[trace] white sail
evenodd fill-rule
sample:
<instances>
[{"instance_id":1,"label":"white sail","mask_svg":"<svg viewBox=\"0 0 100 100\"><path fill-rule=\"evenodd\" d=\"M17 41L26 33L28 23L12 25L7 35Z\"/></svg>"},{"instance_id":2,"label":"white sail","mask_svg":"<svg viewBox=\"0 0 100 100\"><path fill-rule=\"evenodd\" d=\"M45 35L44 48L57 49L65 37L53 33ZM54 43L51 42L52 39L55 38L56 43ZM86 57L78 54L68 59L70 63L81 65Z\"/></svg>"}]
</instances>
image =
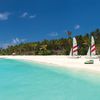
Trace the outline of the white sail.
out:
<instances>
[{"instance_id":1,"label":"white sail","mask_svg":"<svg viewBox=\"0 0 100 100\"><path fill-rule=\"evenodd\" d=\"M90 53L90 46L87 53L87 57L88 56L92 55Z\"/></svg>"},{"instance_id":2,"label":"white sail","mask_svg":"<svg viewBox=\"0 0 100 100\"><path fill-rule=\"evenodd\" d=\"M96 54L96 50L94 37L92 35L91 40L91 56L95 56Z\"/></svg>"},{"instance_id":3,"label":"white sail","mask_svg":"<svg viewBox=\"0 0 100 100\"><path fill-rule=\"evenodd\" d=\"M97 59L99 57L97 56L96 55L96 50L95 41L93 36L91 36L91 45L88 50L87 54L87 58Z\"/></svg>"},{"instance_id":4,"label":"white sail","mask_svg":"<svg viewBox=\"0 0 100 100\"><path fill-rule=\"evenodd\" d=\"M73 51L73 56L77 56L78 54L78 48L76 38L74 36L73 41L73 48L72 53Z\"/></svg>"},{"instance_id":5,"label":"white sail","mask_svg":"<svg viewBox=\"0 0 100 100\"><path fill-rule=\"evenodd\" d=\"M73 55L72 51L72 47L70 51L70 56L72 56Z\"/></svg>"}]
</instances>

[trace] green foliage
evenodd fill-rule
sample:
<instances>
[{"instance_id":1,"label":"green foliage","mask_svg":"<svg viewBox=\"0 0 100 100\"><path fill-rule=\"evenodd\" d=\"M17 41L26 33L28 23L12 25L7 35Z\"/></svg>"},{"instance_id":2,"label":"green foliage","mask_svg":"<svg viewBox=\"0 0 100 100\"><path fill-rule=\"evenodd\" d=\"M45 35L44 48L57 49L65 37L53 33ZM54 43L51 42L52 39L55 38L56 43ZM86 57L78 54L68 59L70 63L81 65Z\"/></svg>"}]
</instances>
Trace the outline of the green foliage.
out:
<instances>
[{"instance_id":1,"label":"green foliage","mask_svg":"<svg viewBox=\"0 0 100 100\"><path fill-rule=\"evenodd\" d=\"M1 48L0 51L0 55L12 55L14 53L17 55L69 55L70 50L72 46L72 39L70 36L68 39L64 38L52 40L46 40L39 42L26 43L13 46L9 46L8 48L4 49ZM92 32L90 33L92 34L86 33L86 35L82 36L83 35L76 36L76 38L78 42L79 50L79 54L82 55L86 55L87 52L90 45L90 36L93 35L95 39L96 43L97 53L100 54L100 29L96 29L96 31Z\"/></svg>"}]
</instances>

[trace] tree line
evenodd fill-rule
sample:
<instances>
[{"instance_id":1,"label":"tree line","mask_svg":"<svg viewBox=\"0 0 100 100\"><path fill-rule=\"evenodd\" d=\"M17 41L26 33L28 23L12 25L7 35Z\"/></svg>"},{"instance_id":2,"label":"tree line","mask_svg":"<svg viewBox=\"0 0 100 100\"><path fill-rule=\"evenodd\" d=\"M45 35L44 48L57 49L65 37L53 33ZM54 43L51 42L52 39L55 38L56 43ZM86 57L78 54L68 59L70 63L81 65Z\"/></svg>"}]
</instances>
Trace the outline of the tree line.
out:
<instances>
[{"instance_id":1,"label":"tree line","mask_svg":"<svg viewBox=\"0 0 100 100\"><path fill-rule=\"evenodd\" d=\"M9 46L5 49L1 48L0 51L0 55L12 55L14 53L17 55L69 55L70 50L72 46L72 38L71 36L67 38L56 39L52 40L45 40L37 42L25 43L23 43L16 45ZM76 37L78 44L79 50L78 48L79 55L86 55L89 47L90 45L91 37L90 39L91 35L94 36L96 44L97 54L100 54L100 29L96 29L96 30L90 33L91 34L87 33L84 35L80 35L76 36Z\"/></svg>"}]
</instances>

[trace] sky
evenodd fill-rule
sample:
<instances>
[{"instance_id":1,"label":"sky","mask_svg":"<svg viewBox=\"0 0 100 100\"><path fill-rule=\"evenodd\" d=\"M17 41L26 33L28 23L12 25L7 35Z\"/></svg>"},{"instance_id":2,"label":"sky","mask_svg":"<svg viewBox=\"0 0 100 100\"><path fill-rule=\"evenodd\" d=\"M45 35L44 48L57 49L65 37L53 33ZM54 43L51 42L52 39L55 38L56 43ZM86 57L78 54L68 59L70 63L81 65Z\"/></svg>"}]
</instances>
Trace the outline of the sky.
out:
<instances>
[{"instance_id":1,"label":"sky","mask_svg":"<svg viewBox=\"0 0 100 100\"><path fill-rule=\"evenodd\" d=\"M73 36L75 36L81 34L83 35L91 32L96 30L94 29L100 28L100 0L0 0L0 47L6 48L9 45L13 45L18 44L22 42L29 42L40 41L46 39L56 39L64 37L67 38L67 35L64 33L67 31L71 31Z\"/></svg>"}]
</instances>

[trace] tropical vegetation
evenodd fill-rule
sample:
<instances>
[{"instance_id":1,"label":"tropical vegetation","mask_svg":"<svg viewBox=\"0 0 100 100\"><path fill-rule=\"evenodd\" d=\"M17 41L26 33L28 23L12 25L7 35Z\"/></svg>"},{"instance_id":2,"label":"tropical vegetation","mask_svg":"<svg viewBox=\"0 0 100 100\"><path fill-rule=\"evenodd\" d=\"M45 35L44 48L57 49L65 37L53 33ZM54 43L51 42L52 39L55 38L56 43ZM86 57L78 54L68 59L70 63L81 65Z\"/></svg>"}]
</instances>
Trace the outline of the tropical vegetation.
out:
<instances>
[{"instance_id":1,"label":"tropical vegetation","mask_svg":"<svg viewBox=\"0 0 100 100\"><path fill-rule=\"evenodd\" d=\"M70 50L72 46L72 39L71 34L68 38L64 38L52 40L45 40L37 42L26 43L22 43L17 45L13 45L9 46L5 49L1 48L0 51L0 55L10 55L14 54L19 55L69 55ZM80 55L86 55L87 52L90 45L90 39L91 35L94 36L96 42L97 54L100 54L100 29L96 29L95 31L90 33L91 34L87 33L84 35L80 35L76 36L77 42L78 40L78 44L79 50L78 48L79 54Z\"/></svg>"}]
</instances>

